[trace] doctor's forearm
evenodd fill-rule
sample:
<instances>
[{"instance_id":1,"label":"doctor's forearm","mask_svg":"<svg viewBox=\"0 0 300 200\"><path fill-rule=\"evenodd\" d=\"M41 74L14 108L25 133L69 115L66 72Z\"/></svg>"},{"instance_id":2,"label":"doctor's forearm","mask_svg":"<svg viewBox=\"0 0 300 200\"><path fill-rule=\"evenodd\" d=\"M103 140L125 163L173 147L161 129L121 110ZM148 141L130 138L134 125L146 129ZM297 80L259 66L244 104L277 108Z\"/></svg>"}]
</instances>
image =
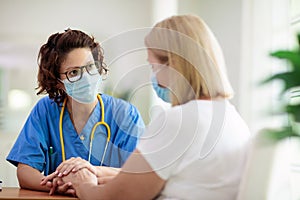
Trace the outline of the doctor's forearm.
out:
<instances>
[{"instance_id":1,"label":"doctor's forearm","mask_svg":"<svg viewBox=\"0 0 300 200\"><path fill-rule=\"evenodd\" d=\"M27 165L19 163L18 166L17 171L17 175L20 187L26 189L36 190L43 191L49 191L49 188L45 186L40 185L41 181L44 176L37 170Z\"/></svg>"}]
</instances>

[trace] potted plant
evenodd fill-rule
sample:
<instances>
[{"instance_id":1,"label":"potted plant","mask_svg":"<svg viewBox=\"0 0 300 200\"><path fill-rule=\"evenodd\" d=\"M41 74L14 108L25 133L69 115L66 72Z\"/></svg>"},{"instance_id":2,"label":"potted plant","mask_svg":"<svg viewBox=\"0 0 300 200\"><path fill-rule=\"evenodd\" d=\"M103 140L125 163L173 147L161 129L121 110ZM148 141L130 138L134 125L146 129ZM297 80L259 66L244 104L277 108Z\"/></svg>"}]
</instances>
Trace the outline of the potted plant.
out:
<instances>
[{"instance_id":1,"label":"potted plant","mask_svg":"<svg viewBox=\"0 0 300 200\"><path fill-rule=\"evenodd\" d=\"M275 74L263 81L263 84L268 83L275 80L280 80L284 85L282 90L280 94L280 98L282 103L282 108L280 114L285 113L287 114L289 119L287 123L284 127L276 129L267 129L266 131L269 136L274 139L283 139L291 136L295 136L300 137L300 128L299 130L300 124L300 85L300 32L297 37L298 41L298 47L294 50L279 50L271 53L270 55L277 58L285 60L289 63L289 70L285 72Z\"/></svg>"},{"instance_id":2,"label":"potted plant","mask_svg":"<svg viewBox=\"0 0 300 200\"><path fill-rule=\"evenodd\" d=\"M289 63L289 69L285 72L275 74L269 77L262 82L264 84L277 80L283 83L283 88L280 94L281 105L282 107L279 114L285 114L289 117L284 125L279 128L264 129L254 136L245 170L242 180L237 200L270 199L291 199L291 193L299 193L295 195L300 197L300 194L298 187L299 181L295 184L296 191L290 192L293 190L290 186L291 164L290 147L297 147L295 152L291 153L298 159L300 150L299 146L300 128L300 59L300 33L297 38L298 40L298 47L294 50L280 50L271 53L271 56L277 58L285 60ZM295 145L291 145L291 136L294 136Z\"/></svg>"}]
</instances>

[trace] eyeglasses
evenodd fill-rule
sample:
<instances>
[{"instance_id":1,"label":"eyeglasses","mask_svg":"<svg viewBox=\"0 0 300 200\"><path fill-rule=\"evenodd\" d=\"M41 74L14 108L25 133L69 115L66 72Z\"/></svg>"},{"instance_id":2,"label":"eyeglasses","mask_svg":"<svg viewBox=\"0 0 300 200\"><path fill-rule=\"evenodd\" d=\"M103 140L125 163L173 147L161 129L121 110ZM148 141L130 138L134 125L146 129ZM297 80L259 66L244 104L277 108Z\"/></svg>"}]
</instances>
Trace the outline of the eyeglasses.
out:
<instances>
[{"instance_id":1,"label":"eyeglasses","mask_svg":"<svg viewBox=\"0 0 300 200\"><path fill-rule=\"evenodd\" d=\"M70 71L67 71L63 73L59 73L61 74L65 74L69 82L70 81L72 83L77 81L81 79L82 77L84 67L88 74L92 75L101 74L99 75L106 74L108 70L108 69L103 66L99 61L95 61L94 63L91 63L83 66L77 67L72 68Z\"/></svg>"}]
</instances>

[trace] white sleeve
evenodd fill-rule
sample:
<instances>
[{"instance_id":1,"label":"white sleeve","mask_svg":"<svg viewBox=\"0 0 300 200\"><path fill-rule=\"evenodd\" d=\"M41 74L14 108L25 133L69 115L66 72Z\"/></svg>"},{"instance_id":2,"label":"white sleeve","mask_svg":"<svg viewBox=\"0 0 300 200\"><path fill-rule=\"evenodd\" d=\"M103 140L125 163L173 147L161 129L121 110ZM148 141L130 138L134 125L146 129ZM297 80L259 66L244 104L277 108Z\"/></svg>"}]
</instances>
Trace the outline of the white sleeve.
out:
<instances>
[{"instance_id":1,"label":"white sleeve","mask_svg":"<svg viewBox=\"0 0 300 200\"><path fill-rule=\"evenodd\" d=\"M172 174L179 170L180 163L187 151L194 141L198 134L198 128L197 117L191 119L191 116L186 116L191 112L183 112L180 106L176 108L172 108L167 111L160 114L155 120L151 121L144 134L140 139L140 143L137 148L153 169L161 178L165 180L169 178ZM196 126L191 126L192 123Z\"/></svg>"}]
</instances>

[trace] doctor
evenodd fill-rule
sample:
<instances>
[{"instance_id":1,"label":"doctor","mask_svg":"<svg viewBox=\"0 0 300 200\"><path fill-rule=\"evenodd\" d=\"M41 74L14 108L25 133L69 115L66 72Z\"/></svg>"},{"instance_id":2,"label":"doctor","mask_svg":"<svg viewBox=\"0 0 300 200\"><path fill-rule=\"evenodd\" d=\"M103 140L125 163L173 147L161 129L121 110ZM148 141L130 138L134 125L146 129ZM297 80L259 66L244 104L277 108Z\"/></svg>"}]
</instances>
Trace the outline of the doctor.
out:
<instances>
[{"instance_id":1,"label":"doctor","mask_svg":"<svg viewBox=\"0 0 300 200\"><path fill-rule=\"evenodd\" d=\"M17 176L21 188L46 191L51 191L49 185L40 185L41 181L45 176L54 172L61 163L66 163L74 161L74 157L80 157L89 167L93 166L94 174L116 174L118 170L114 172L105 166L118 168L122 166L130 154L136 147L138 140L144 129L144 123L137 109L132 105L122 100L103 94L97 94L102 81L102 76L107 74L108 69L103 62L103 53L99 43L82 31L69 29L64 32L51 35L46 43L39 49L38 94L48 94L35 105L8 156L7 160L17 167ZM52 184L60 184L56 192L65 192L69 186L54 178Z\"/></svg>"}]
</instances>

